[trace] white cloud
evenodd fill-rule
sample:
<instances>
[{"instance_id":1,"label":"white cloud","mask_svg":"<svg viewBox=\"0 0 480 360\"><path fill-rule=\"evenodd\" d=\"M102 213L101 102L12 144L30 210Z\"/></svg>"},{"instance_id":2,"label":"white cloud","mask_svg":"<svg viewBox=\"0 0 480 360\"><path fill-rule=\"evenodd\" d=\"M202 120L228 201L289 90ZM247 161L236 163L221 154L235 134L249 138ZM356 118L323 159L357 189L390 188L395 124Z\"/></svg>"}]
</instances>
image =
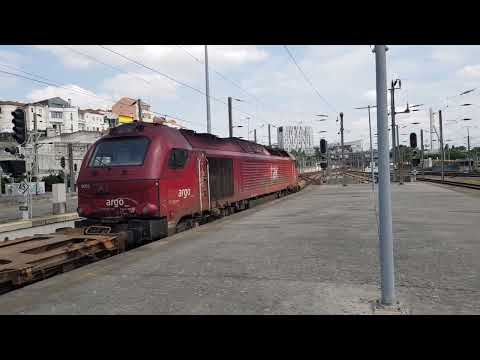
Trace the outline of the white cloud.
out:
<instances>
[{"instance_id":1,"label":"white cloud","mask_svg":"<svg viewBox=\"0 0 480 360\"><path fill-rule=\"evenodd\" d=\"M158 68L158 70L167 70L173 67L185 66L198 68L198 63L182 49L173 45L124 45L110 46L106 46L106 48L113 50L144 64ZM79 53L83 53L98 60L114 66L126 65L133 66L129 61L99 46L93 45L68 45L67 47L59 45L38 45L36 48L50 52L59 58L68 68L85 69L94 66L102 66L98 62ZM215 67L235 66L262 61L268 58L268 53L254 46L248 45L214 46L208 46L210 66ZM182 46L182 47L203 62L204 59L204 46ZM78 51L76 52L69 49L69 47Z\"/></svg>"},{"instance_id":2,"label":"white cloud","mask_svg":"<svg viewBox=\"0 0 480 360\"><path fill-rule=\"evenodd\" d=\"M171 99L176 97L178 85L175 83L157 74L133 73L123 73L115 76L104 81L101 86L102 90L109 94L114 98L119 98L123 96L127 96L135 98L139 97L150 103L153 99L160 100Z\"/></svg>"},{"instance_id":3,"label":"white cloud","mask_svg":"<svg viewBox=\"0 0 480 360\"><path fill-rule=\"evenodd\" d=\"M458 74L462 76L471 77L480 77L480 64L478 65L469 65L465 66L458 71Z\"/></svg>"},{"instance_id":4,"label":"white cloud","mask_svg":"<svg viewBox=\"0 0 480 360\"><path fill-rule=\"evenodd\" d=\"M0 50L0 70L11 73L17 73L18 66L28 62L29 59L23 55L12 51L4 50ZM1 77L0 86L0 90L4 90L8 91L20 84L21 80L11 75L7 74L0 73Z\"/></svg>"},{"instance_id":5,"label":"white cloud","mask_svg":"<svg viewBox=\"0 0 480 360\"><path fill-rule=\"evenodd\" d=\"M68 88L68 89L49 86L34 90L27 95L27 99L32 102L39 101L54 97L60 97L65 100L72 99L72 106L78 106L82 108L106 108L111 107L113 101L109 101L108 95L98 95L77 85L71 84L64 86Z\"/></svg>"},{"instance_id":6,"label":"white cloud","mask_svg":"<svg viewBox=\"0 0 480 360\"><path fill-rule=\"evenodd\" d=\"M90 59L63 46L59 45L36 45L35 48L48 51L60 59L65 66L70 69L86 69L93 66L98 64L95 61ZM75 49L81 52L90 55L89 46L70 46Z\"/></svg>"},{"instance_id":7,"label":"white cloud","mask_svg":"<svg viewBox=\"0 0 480 360\"><path fill-rule=\"evenodd\" d=\"M431 46L431 59L438 62L448 64L458 64L464 62L468 57L471 50L468 46Z\"/></svg>"},{"instance_id":8,"label":"white cloud","mask_svg":"<svg viewBox=\"0 0 480 360\"><path fill-rule=\"evenodd\" d=\"M375 102L376 100L376 90L374 89L370 89L364 93L364 97L370 101L371 102Z\"/></svg>"},{"instance_id":9,"label":"white cloud","mask_svg":"<svg viewBox=\"0 0 480 360\"><path fill-rule=\"evenodd\" d=\"M17 65L24 63L29 59L25 57L25 56L15 52L6 50L0 50L0 62L6 63L12 65L18 64Z\"/></svg>"}]
</instances>

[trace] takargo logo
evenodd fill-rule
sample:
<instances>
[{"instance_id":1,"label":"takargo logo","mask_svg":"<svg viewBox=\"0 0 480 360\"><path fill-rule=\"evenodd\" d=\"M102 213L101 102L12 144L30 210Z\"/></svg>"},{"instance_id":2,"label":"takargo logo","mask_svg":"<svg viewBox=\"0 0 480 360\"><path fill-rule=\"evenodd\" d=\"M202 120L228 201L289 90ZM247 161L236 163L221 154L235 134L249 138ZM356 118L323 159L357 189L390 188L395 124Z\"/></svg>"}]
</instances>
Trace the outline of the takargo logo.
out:
<instances>
[{"instance_id":1,"label":"takargo logo","mask_svg":"<svg viewBox=\"0 0 480 360\"><path fill-rule=\"evenodd\" d=\"M271 174L272 180L275 180L279 178L278 169L278 167L272 167L271 170Z\"/></svg>"},{"instance_id":2,"label":"takargo logo","mask_svg":"<svg viewBox=\"0 0 480 360\"><path fill-rule=\"evenodd\" d=\"M191 190L190 188L187 188L183 189L179 189L178 191L178 195L176 195L180 198L186 198L191 195Z\"/></svg>"},{"instance_id":3,"label":"takargo logo","mask_svg":"<svg viewBox=\"0 0 480 360\"><path fill-rule=\"evenodd\" d=\"M108 207L116 207L123 206L125 204L124 199L120 199L122 198L118 199L111 199L107 200L105 205Z\"/></svg>"}]
</instances>

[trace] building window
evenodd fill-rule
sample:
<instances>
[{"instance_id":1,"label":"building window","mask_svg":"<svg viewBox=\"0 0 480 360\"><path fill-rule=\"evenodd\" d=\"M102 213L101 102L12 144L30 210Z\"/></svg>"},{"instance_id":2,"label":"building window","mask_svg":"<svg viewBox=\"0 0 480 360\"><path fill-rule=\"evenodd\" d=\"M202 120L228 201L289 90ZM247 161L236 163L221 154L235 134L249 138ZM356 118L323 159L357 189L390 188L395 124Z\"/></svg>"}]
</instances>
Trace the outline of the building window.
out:
<instances>
[{"instance_id":1,"label":"building window","mask_svg":"<svg viewBox=\"0 0 480 360\"><path fill-rule=\"evenodd\" d=\"M50 114L51 114L51 118L58 119L63 119L63 113L58 111L51 111Z\"/></svg>"}]
</instances>

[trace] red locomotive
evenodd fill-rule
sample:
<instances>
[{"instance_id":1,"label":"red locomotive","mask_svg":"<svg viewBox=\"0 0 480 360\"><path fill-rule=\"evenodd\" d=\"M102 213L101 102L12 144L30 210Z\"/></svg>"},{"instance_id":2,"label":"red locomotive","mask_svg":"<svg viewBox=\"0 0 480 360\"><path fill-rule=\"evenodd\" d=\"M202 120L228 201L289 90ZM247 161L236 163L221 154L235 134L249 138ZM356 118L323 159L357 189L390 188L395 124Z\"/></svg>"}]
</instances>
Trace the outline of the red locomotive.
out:
<instances>
[{"instance_id":1,"label":"red locomotive","mask_svg":"<svg viewBox=\"0 0 480 360\"><path fill-rule=\"evenodd\" d=\"M84 158L78 178L78 213L86 219L76 223L77 227L92 225L107 225L115 232L128 231L130 246L157 239L206 221L209 217L226 215L249 207L249 200L269 194L291 192L297 189L297 173L294 157L285 151L271 148L237 138L220 138L210 134L200 134L190 130L180 130L158 124L132 123L114 128L91 147Z\"/></svg>"}]
</instances>

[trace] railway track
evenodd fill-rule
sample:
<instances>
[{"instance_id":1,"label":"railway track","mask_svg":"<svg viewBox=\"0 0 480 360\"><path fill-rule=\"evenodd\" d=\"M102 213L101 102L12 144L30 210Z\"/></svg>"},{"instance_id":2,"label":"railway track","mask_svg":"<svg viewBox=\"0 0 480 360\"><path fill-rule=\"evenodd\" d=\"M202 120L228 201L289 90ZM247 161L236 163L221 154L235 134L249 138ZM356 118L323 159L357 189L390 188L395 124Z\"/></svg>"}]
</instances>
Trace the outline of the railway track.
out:
<instances>
[{"instance_id":1,"label":"railway track","mask_svg":"<svg viewBox=\"0 0 480 360\"><path fill-rule=\"evenodd\" d=\"M324 180L322 171L316 171L318 172L305 173L299 174L299 177L300 181L305 181L306 184L320 185L324 183L325 179Z\"/></svg>"},{"instance_id":2,"label":"railway track","mask_svg":"<svg viewBox=\"0 0 480 360\"><path fill-rule=\"evenodd\" d=\"M458 177L480 177L480 174L476 173L472 173L454 172L444 172L444 176L453 177L451 178ZM425 175L428 176L441 176L441 172L437 172L425 171Z\"/></svg>"},{"instance_id":3,"label":"railway track","mask_svg":"<svg viewBox=\"0 0 480 360\"><path fill-rule=\"evenodd\" d=\"M362 171L350 170L348 171L346 171L346 175L360 180L363 183L371 183L371 173L366 173Z\"/></svg>"},{"instance_id":4,"label":"railway track","mask_svg":"<svg viewBox=\"0 0 480 360\"><path fill-rule=\"evenodd\" d=\"M468 183L460 181L454 181L437 179L418 177L417 175L416 181L423 181L442 184L448 185L473 189L480 190L480 184L476 184ZM346 173L350 176L362 178L366 180L367 182L371 182L371 174L360 171L351 170Z\"/></svg>"},{"instance_id":5,"label":"railway track","mask_svg":"<svg viewBox=\"0 0 480 360\"><path fill-rule=\"evenodd\" d=\"M448 185L459 187L468 188L473 189L480 190L480 184L475 184L457 181L452 181L446 180L442 181L441 179L423 178L417 178L418 181L423 181Z\"/></svg>"}]
</instances>

